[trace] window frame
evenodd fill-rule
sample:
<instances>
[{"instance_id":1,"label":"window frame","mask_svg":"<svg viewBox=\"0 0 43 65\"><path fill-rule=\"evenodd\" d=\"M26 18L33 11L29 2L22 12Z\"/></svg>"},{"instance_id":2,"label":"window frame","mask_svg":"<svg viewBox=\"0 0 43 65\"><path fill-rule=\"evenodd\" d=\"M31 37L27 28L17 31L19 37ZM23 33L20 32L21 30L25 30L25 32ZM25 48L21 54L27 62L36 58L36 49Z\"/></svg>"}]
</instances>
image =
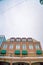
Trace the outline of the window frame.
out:
<instances>
[{"instance_id":1,"label":"window frame","mask_svg":"<svg viewBox=\"0 0 43 65\"><path fill-rule=\"evenodd\" d=\"M32 38L28 38L28 42L32 42L33 41Z\"/></svg>"},{"instance_id":2,"label":"window frame","mask_svg":"<svg viewBox=\"0 0 43 65\"><path fill-rule=\"evenodd\" d=\"M26 38L22 38L22 42L26 42Z\"/></svg>"},{"instance_id":3,"label":"window frame","mask_svg":"<svg viewBox=\"0 0 43 65\"><path fill-rule=\"evenodd\" d=\"M10 48L12 50L13 48L13 44L10 44L9 46L9 50Z\"/></svg>"},{"instance_id":4,"label":"window frame","mask_svg":"<svg viewBox=\"0 0 43 65\"><path fill-rule=\"evenodd\" d=\"M16 38L16 42L20 42L22 40L20 38Z\"/></svg>"},{"instance_id":5,"label":"window frame","mask_svg":"<svg viewBox=\"0 0 43 65\"><path fill-rule=\"evenodd\" d=\"M3 47L3 49L7 49L8 45L6 44L4 44Z\"/></svg>"},{"instance_id":6,"label":"window frame","mask_svg":"<svg viewBox=\"0 0 43 65\"><path fill-rule=\"evenodd\" d=\"M16 44L16 49L20 50L18 49L20 49L20 44Z\"/></svg>"},{"instance_id":7,"label":"window frame","mask_svg":"<svg viewBox=\"0 0 43 65\"><path fill-rule=\"evenodd\" d=\"M29 49L31 50L35 49L34 48L33 44L29 44Z\"/></svg>"},{"instance_id":8,"label":"window frame","mask_svg":"<svg viewBox=\"0 0 43 65\"><path fill-rule=\"evenodd\" d=\"M26 44L22 44L22 50L26 50L27 46L26 48Z\"/></svg>"},{"instance_id":9,"label":"window frame","mask_svg":"<svg viewBox=\"0 0 43 65\"><path fill-rule=\"evenodd\" d=\"M36 44L35 47L35 49L40 49L40 44Z\"/></svg>"},{"instance_id":10,"label":"window frame","mask_svg":"<svg viewBox=\"0 0 43 65\"><path fill-rule=\"evenodd\" d=\"M10 41L13 42L15 41L15 38L10 38Z\"/></svg>"}]
</instances>

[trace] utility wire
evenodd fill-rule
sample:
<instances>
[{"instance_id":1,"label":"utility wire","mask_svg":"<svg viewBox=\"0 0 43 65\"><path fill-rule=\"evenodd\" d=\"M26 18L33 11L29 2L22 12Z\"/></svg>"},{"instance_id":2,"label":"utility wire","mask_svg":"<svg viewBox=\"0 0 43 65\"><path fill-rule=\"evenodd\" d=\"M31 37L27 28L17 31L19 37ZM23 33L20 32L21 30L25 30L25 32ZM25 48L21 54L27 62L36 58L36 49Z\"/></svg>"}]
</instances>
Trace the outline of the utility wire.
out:
<instances>
[{"instance_id":1,"label":"utility wire","mask_svg":"<svg viewBox=\"0 0 43 65\"><path fill-rule=\"evenodd\" d=\"M3 14L9 10L21 4L22 4L28 0L22 0L24 1L20 2L17 4L9 8L5 11L4 11L0 14Z\"/></svg>"}]
</instances>

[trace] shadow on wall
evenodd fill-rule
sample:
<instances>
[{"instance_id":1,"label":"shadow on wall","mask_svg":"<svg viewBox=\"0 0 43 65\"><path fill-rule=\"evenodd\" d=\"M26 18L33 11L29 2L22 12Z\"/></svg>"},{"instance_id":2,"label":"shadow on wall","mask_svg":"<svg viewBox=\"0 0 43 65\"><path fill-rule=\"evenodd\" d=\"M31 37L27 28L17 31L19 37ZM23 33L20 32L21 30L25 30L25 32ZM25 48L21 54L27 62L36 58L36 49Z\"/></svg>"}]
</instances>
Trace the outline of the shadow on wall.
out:
<instances>
[{"instance_id":1,"label":"shadow on wall","mask_svg":"<svg viewBox=\"0 0 43 65\"><path fill-rule=\"evenodd\" d=\"M43 62L35 62L37 63L32 63L32 65L43 65Z\"/></svg>"},{"instance_id":2,"label":"shadow on wall","mask_svg":"<svg viewBox=\"0 0 43 65\"><path fill-rule=\"evenodd\" d=\"M29 63L21 62L17 62L15 63L11 64L13 65L29 65Z\"/></svg>"},{"instance_id":3,"label":"shadow on wall","mask_svg":"<svg viewBox=\"0 0 43 65\"><path fill-rule=\"evenodd\" d=\"M21 62L15 62L17 63L12 63L12 65L29 65L29 63ZM10 65L10 63L8 62L4 62L0 61L0 65ZM30 65L43 65L43 62L35 62L37 63L33 63Z\"/></svg>"},{"instance_id":4,"label":"shadow on wall","mask_svg":"<svg viewBox=\"0 0 43 65\"><path fill-rule=\"evenodd\" d=\"M10 65L10 63L6 62L4 62L0 61L0 65Z\"/></svg>"}]
</instances>

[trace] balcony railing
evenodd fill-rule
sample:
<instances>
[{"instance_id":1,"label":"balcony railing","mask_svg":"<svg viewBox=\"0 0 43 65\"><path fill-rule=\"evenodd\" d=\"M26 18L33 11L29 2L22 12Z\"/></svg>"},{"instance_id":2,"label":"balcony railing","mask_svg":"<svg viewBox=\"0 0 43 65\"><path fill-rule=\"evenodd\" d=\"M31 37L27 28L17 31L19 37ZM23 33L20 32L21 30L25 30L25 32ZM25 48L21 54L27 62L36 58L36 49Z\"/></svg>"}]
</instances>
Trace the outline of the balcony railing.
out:
<instances>
[{"instance_id":1,"label":"balcony railing","mask_svg":"<svg viewBox=\"0 0 43 65\"><path fill-rule=\"evenodd\" d=\"M3 54L0 53L0 56L4 56L15 57L43 57L43 52L42 50L42 54L38 54L31 52L30 52L27 54L23 54L21 53L17 55L13 53L9 53Z\"/></svg>"}]
</instances>

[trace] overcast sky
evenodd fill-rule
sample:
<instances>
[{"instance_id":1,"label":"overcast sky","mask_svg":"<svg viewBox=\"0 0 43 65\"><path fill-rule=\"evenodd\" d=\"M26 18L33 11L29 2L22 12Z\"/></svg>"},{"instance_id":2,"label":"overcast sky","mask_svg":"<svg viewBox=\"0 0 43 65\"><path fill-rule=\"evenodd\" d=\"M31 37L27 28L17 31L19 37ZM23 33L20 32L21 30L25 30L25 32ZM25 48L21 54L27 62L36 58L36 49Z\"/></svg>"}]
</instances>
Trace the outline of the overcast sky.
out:
<instances>
[{"instance_id":1,"label":"overcast sky","mask_svg":"<svg viewBox=\"0 0 43 65\"><path fill-rule=\"evenodd\" d=\"M1 1L0 2L0 35L5 35L7 39L11 37L31 37L41 42L42 48L43 46L43 5L40 4L39 0L3 0Z\"/></svg>"}]
</instances>

